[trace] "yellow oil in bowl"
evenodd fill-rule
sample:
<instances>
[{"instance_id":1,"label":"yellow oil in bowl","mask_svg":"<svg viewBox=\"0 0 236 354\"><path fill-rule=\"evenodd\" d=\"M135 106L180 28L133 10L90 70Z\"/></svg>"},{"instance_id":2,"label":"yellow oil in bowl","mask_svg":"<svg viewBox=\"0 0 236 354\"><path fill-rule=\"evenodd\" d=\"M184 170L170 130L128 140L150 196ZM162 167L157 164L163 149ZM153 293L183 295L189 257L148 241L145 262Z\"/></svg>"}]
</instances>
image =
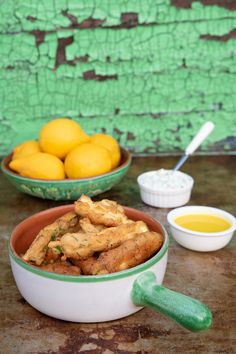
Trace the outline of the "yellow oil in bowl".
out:
<instances>
[{"instance_id":1,"label":"yellow oil in bowl","mask_svg":"<svg viewBox=\"0 0 236 354\"><path fill-rule=\"evenodd\" d=\"M180 226L184 228L192 231L208 233L222 232L227 230L228 229L232 226L230 222L227 220L223 218L216 215L211 214L207 214L203 213L205 214L188 214L180 216L175 219L175 223Z\"/></svg>"}]
</instances>

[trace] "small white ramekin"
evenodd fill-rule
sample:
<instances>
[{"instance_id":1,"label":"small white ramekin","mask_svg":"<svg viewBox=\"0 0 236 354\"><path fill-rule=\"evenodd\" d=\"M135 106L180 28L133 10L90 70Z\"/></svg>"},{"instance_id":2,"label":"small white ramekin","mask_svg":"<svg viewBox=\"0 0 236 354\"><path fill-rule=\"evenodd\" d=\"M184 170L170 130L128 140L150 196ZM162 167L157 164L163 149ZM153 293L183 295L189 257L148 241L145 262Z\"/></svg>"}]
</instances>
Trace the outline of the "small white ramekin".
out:
<instances>
[{"instance_id":1,"label":"small white ramekin","mask_svg":"<svg viewBox=\"0 0 236 354\"><path fill-rule=\"evenodd\" d=\"M216 208L205 206L186 206L179 208L175 209L169 212L167 216L167 220L169 224L172 237L182 246L188 249L197 251L201 252L205 252L214 251L222 248L226 246L230 241L236 228L236 220L234 216L227 212L223 210ZM175 223L175 218L188 214L210 214L218 216L223 218L230 222L231 226L227 230L220 232L208 233L196 231L192 231L182 227Z\"/></svg>"},{"instance_id":2,"label":"small white ramekin","mask_svg":"<svg viewBox=\"0 0 236 354\"><path fill-rule=\"evenodd\" d=\"M148 187L143 183L142 179L155 171L150 171L142 174L138 176L137 181L140 188L140 195L143 202L151 206L165 208L172 208L184 205L190 200L192 188L193 188L194 181L192 177L179 171L176 172L180 175L188 176L189 183L188 181L185 188L170 190L166 189L155 189L151 187L152 186Z\"/></svg>"}]
</instances>

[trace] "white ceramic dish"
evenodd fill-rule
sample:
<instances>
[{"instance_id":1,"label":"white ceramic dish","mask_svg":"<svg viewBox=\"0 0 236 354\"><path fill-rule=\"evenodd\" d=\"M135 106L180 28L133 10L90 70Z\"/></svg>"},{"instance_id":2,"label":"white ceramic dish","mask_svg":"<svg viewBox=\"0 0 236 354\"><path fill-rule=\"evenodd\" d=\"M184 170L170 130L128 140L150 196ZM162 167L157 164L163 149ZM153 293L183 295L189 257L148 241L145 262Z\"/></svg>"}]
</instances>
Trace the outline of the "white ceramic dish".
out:
<instances>
[{"instance_id":1,"label":"white ceramic dish","mask_svg":"<svg viewBox=\"0 0 236 354\"><path fill-rule=\"evenodd\" d=\"M179 187L177 184L175 188L156 188L151 182L149 186L145 181L148 178L152 179L154 174L158 171L150 171L142 174L138 176L137 181L139 185L140 189L140 195L143 202L147 204L155 207L168 208L176 207L184 205L190 200L192 188L193 188L194 181L192 177L186 174L179 171L172 171L177 177L185 179L185 186Z\"/></svg>"},{"instance_id":2,"label":"white ceramic dish","mask_svg":"<svg viewBox=\"0 0 236 354\"><path fill-rule=\"evenodd\" d=\"M168 235L160 223L143 212L130 208L124 207L126 215L133 220L143 220L151 230L161 233L164 240L162 247L154 256L144 263L132 268L119 272L110 274L93 276L77 276L57 274L43 270L23 261L20 255L24 253L41 229L62 215L75 209L73 205L67 205L46 210L28 218L22 222L14 229L10 239L9 251L12 270L18 289L27 302L39 311L55 318L77 322L100 322L118 319L132 314L138 311L144 306L148 306L167 315L186 328L195 331L206 329L211 325L211 313L205 305L196 300L160 286L163 280L167 265Z\"/></svg>"},{"instance_id":3,"label":"white ceramic dish","mask_svg":"<svg viewBox=\"0 0 236 354\"><path fill-rule=\"evenodd\" d=\"M223 210L216 208L205 206L187 206L179 208L173 210L168 213L167 218L168 222L170 226L170 230L173 237L180 245L188 249L203 252L214 251L222 248L227 245L230 241L236 228L236 220L234 216L227 212ZM213 232L209 233L196 231L192 231L184 228L176 224L175 220L176 218L188 214L210 214L218 216L223 218L227 220L232 225L227 230L220 232Z\"/></svg>"}]
</instances>

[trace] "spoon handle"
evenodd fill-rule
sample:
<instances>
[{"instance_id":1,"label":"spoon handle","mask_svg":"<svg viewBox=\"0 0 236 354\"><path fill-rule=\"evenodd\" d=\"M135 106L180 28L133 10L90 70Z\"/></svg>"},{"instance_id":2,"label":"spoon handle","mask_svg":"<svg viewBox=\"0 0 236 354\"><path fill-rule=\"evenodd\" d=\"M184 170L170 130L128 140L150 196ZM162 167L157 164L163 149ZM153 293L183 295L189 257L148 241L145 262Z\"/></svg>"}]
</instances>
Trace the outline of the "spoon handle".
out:
<instances>
[{"instance_id":1,"label":"spoon handle","mask_svg":"<svg viewBox=\"0 0 236 354\"><path fill-rule=\"evenodd\" d=\"M184 154L178 162L173 169L175 171L180 170L178 169L182 166L189 156L193 154L194 152L206 138L212 131L214 129L215 125L210 121L209 121L202 125L202 126L198 132L189 144L185 150L185 152Z\"/></svg>"},{"instance_id":2,"label":"spoon handle","mask_svg":"<svg viewBox=\"0 0 236 354\"><path fill-rule=\"evenodd\" d=\"M213 130L215 126L210 120L203 125L190 143L187 147L185 151L186 156L187 155L190 155L194 153L194 152L206 138Z\"/></svg>"}]
</instances>

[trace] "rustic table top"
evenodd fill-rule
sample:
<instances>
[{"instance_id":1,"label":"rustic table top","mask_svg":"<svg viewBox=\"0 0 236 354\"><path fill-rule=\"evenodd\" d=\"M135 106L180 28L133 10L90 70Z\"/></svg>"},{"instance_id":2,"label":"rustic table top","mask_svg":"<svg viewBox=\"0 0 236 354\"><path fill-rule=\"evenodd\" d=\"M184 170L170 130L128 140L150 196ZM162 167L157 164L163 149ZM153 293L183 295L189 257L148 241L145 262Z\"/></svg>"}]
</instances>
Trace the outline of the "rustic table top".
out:
<instances>
[{"instance_id":1,"label":"rustic table top","mask_svg":"<svg viewBox=\"0 0 236 354\"><path fill-rule=\"evenodd\" d=\"M235 236L224 249L215 252L199 253L182 248L172 238L170 242L168 264L163 286L196 298L208 305L213 314L213 327L204 332L192 333L182 328L173 321L150 309L145 308L135 314L123 319L110 322L93 324L71 323L51 318L39 312L26 303L18 291L13 278L8 257L8 240L12 230L18 223L27 217L39 211L65 203L38 199L18 192L0 173L0 194L1 198L0 209L0 260L1 264L0 281L0 353L7 354L35 353L39 354L66 353L167 353L233 353L236 349L235 321L236 315L235 300L236 280L235 255L236 241ZM236 156L197 156L191 158L183 167L183 171L193 176L195 183L191 199L189 205L206 205L221 208L236 215ZM122 204L142 210L161 221L168 229L166 218L169 209L152 208L144 204L140 199L136 177L142 172L154 169L164 168L169 169L176 163L177 157L139 157L134 159L128 173L121 182L110 191L98 196L94 199L110 198Z\"/></svg>"}]
</instances>

